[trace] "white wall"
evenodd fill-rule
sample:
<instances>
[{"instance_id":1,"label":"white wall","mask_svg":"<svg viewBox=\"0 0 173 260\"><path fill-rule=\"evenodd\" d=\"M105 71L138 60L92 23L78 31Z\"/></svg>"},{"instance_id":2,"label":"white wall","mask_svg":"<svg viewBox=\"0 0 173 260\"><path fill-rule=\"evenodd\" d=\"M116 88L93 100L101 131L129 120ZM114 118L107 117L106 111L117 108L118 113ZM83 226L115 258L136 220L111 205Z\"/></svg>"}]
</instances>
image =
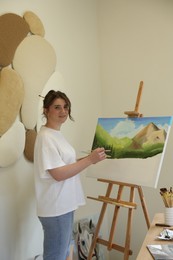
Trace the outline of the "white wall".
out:
<instances>
[{"instance_id":1,"label":"white wall","mask_svg":"<svg viewBox=\"0 0 173 260\"><path fill-rule=\"evenodd\" d=\"M103 116L114 117L120 117L125 116L124 111L134 110L139 83L142 79L144 82L144 87L140 107L140 112L147 116L173 115L173 104L172 100L173 92L173 29L173 2L168 0L134 0L130 1L126 0L108 0L110 1L100 0L99 11L100 23L99 32L101 48L101 77L103 96ZM163 204L158 190L162 187L170 187L173 182L172 172L173 144L173 132L171 134L157 189L143 188L144 193L151 220L156 212L163 212ZM135 259L144 237L147 230L139 199L137 194L136 196L138 207L134 214L131 247L135 253L129 259ZM121 219L121 227L119 226L117 233L119 236L119 241L123 241L123 235L121 235L125 229L126 223L125 211L123 211ZM110 259L122 259L122 255L112 250ZM108 219L111 223L111 210Z\"/></svg>"},{"instance_id":2,"label":"white wall","mask_svg":"<svg viewBox=\"0 0 173 260\"><path fill-rule=\"evenodd\" d=\"M67 92L72 101L72 109L75 123L67 123L63 130L79 155L81 150L89 149L91 145L96 123L97 116L123 116L124 111L133 110L140 79L144 81L144 89L141 102L140 109L145 116L154 115L172 115L172 90L173 80L172 76L173 58L172 48L173 44L173 35L172 31L173 19L172 13L173 9L173 2L169 0L120 0L49 0L32 0L28 1L18 0L0 0L0 13L14 12L21 15L28 10L35 12L41 19L45 27L46 33L45 37L56 50L57 58L57 70L61 72L64 78ZM42 249L42 231L36 216L32 164L26 161L22 156L19 161L10 167L0 169L0 204L1 208L0 215L0 260L29 260L35 255L40 253ZM151 219L156 212L163 211L163 205L159 193L159 187L170 186L172 178L172 134L171 136L157 189L143 188ZM139 202L138 208L135 213L132 237L132 248L135 254L129 259L135 259L144 237L147 229ZM83 173L82 180L86 195L104 194L104 187L89 179ZM100 207L99 203L87 200L87 206L80 208L76 214L76 218L96 214ZM119 241L123 240L122 232L124 225L123 216L117 228ZM122 259L122 255L112 250L110 259ZM111 208L109 209L110 217L109 222L111 222ZM100 98L103 97L103 104Z\"/></svg>"}]
</instances>

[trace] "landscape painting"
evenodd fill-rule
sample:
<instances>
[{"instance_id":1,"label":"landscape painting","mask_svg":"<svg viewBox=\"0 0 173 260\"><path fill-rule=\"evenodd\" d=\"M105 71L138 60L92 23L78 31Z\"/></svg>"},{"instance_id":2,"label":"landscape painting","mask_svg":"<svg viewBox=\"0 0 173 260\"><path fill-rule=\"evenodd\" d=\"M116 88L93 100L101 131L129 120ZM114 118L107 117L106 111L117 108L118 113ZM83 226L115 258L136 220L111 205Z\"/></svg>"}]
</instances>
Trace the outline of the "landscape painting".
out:
<instances>
[{"instance_id":1,"label":"landscape painting","mask_svg":"<svg viewBox=\"0 0 173 260\"><path fill-rule=\"evenodd\" d=\"M121 118L99 118L97 124L92 145L92 149L99 147L104 147L107 155L107 160L102 162L99 165L91 166L88 171L88 175L94 177L104 178L147 186L156 187L158 180L163 160L171 126L172 124L172 117L168 116L163 116L161 117Z\"/></svg>"}]
</instances>

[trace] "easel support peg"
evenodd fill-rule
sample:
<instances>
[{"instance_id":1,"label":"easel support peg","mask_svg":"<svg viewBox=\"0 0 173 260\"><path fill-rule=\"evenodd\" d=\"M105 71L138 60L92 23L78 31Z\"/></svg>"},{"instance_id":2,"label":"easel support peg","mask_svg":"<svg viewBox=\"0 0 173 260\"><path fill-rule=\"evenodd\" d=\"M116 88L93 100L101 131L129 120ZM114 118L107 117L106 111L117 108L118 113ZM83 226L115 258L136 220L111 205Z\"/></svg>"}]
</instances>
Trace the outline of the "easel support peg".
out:
<instances>
[{"instance_id":1,"label":"easel support peg","mask_svg":"<svg viewBox=\"0 0 173 260\"><path fill-rule=\"evenodd\" d=\"M136 100L135 108L134 111L126 111L123 113L129 116L127 117L143 117L143 114L141 114L138 112L141 98L142 93L143 89L143 81L140 81L138 92Z\"/></svg>"}]
</instances>

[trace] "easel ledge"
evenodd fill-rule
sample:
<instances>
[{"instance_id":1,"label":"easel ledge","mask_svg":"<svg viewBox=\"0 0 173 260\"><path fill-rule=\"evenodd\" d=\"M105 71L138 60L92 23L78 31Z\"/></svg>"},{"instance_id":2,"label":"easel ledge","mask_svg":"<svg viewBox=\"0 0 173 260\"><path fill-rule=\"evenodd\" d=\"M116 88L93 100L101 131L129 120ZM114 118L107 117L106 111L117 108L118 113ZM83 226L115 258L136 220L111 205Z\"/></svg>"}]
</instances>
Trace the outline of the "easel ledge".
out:
<instances>
[{"instance_id":1,"label":"easel ledge","mask_svg":"<svg viewBox=\"0 0 173 260\"><path fill-rule=\"evenodd\" d=\"M111 184L111 188L113 185L117 185L120 187L121 185L122 189L124 187L128 187L131 189L135 189L135 187L138 191L139 196L144 214L147 226L148 229L150 226L150 221L148 212L144 196L142 188L140 185L133 184L116 181L105 179L98 178L97 181L103 182L106 183ZM91 196L87 196L87 198L95 200L102 202L104 202L115 205L127 208L135 209L137 208L137 204L131 201L122 201L124 200L110 198L109 196L100 196L99 194L98 198L95 198Z\"/></svg>"}]
</instances>

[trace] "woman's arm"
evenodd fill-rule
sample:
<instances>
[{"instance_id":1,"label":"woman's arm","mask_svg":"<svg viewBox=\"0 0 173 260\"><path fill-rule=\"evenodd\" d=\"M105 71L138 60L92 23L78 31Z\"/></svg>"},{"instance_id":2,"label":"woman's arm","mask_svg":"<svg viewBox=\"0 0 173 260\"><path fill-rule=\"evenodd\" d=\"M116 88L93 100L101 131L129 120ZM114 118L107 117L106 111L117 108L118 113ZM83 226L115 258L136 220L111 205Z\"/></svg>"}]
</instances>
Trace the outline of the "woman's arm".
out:
<instances>
[{"instance_id":1,"label":"woman's arm","mask_svg":"<svg viewBox=\"0 0 173 260\"><path fill-rule=\"evenodd\" d=\"M105 149L103 148L98 148L94 150L89 155L81 159L74 163L67 165L62 166L57 168L51 169L49 171L50 174L55 180L60 181L67 179L76 175L89 166L93 164L95 164L105 159L106 158Z\"/></svg>"}]
</instances>

